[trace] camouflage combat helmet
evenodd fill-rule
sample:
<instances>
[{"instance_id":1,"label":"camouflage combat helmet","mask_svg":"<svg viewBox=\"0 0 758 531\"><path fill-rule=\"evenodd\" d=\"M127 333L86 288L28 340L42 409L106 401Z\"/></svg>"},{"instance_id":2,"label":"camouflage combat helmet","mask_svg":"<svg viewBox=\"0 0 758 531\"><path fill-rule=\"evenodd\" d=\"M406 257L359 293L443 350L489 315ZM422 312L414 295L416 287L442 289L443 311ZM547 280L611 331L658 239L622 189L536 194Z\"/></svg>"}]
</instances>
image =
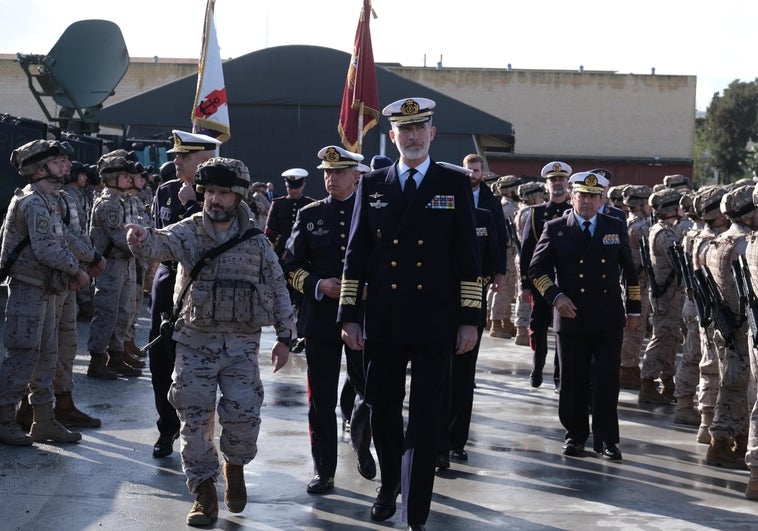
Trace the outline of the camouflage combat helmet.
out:
<instances>
[{"instance_id":1,"label":"camouflage combat helmet","mask_svg":"<svg viewBox=\"0 0 758 531\"><path fill-rule=\"evenodd\" d=\"M721 213L720 207L721 199L727 192L726 188L716 185L700 188L693 196L693 207L699 218L705 221L709 221L718 217Z\"/></svg>"},{"instance_id":2,"label":"camouflage combat helmet","mask_svg":"<svg viewBox=\"0 0 758 531\"><path fill-rule=\"evenodd\" d=\"M529 196L537 194L541 195L545 192L545 188L541 182L532 181L519 185L517 193L519 198L523 200L528 198Z\"/></svg>"},{"instance_id":3,"label":"camouflage combat helmet","mask_svg":"<svg viewBox=\"0 0 758 531\"><path fill-rule=\"evenodd\" d=\"M738 219L745 215L750 213L757 208L753 201L753 194L755 187L752 185L745 185L727 192L721 199L720 206L721 211L727 215L732 220Z\"/></svg>"},{"instance_id":4,"label":"camouflage combat helmet","mask_svg":"<svg viewBox=\"0 0 758 531\"><path fill-rule=\"evenodd\" d=\"M27 143L17 148L11 153L10 162L18 171L20 175L27 176L31 176L40 168L56 157L69 154L61 143L55 140L50 140L38 139Z\"/></svg>"},{"instance_id":5,"label":"camouflage combat helmet","mask_svg":"<svg viewBox=\"0 0 758 531\"><path fill-rule=\"evenodd\" d=\"M627 185L622 192L623 200L624 204L630 207L638 207L648 203L648 199L653 192L649 186L645 185Z\"/></svg>"},{"instance_id":6,"label":"camouflage combat helmet","mask_svg":"<svg viewBox=\"0 0 758 531\"><path fill-rule=\"evenodd\" d=\"M231 191L238 194L243 197L247 196L251 180L249 170L242 161L235 159L220 157L214 157L204 162L197 168L194 179L198 192L202 193L207 185L212 185L228 189Z\"/></svg>"},{"instance_id":7,"label":"camouflage combat helmet","mask_svg":"<svg viewBox=\"0 0 758 531\"><path fill-rule=\"evenodd\" d=\"M649 197L648 202L656 214L659 217L666 213L678 211L680 198L682 194L677 190L672 188L664 188L654 192Z\"/></svg>"}]
</instances>

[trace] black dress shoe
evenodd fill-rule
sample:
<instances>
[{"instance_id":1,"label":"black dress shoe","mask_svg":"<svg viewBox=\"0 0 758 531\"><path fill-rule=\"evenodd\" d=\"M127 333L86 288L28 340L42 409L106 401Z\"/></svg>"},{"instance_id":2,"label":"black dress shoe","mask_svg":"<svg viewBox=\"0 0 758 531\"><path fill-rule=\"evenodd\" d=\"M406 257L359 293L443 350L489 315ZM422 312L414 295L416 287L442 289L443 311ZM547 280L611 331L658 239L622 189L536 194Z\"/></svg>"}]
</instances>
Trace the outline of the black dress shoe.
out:
<instances>
[{"instance_id":1,"label":"black dress shoe","mask_svg":"<svg viewBox=\"0 0 758 531\"><path fill-rule=\"evenodd\" d=\"M161 458L166 457L173 453L173 443L179 436L179 431L172 434L161 434L154 445L152 455L155 458Z\"/></svg>"},{"instance_id":2,"label":"black dress shoe","mask_svg":"<svg viewBox=\"0 0 758 531\"><path fill-rule=\"evenodd\" d=\"M358 457L358 461L357 468L360 475L366 479L371 480L375 478L377 470L375 461L373 457L369 451L366 455Z\"/></svg>"},{"instance_id":3,"label":"black dress shoe","mask_svg":"<svg viewBox=\"0 0 758 531\"><path fill-rule=\"evenodd\" d=\"M622 455L620 451L616 445L612 443L604 442L599 443L594 443L593 447L595 451L602 457L608 460L613 461L618 461L622 460Z\"/></svg>"},{"instance_id":4,"label":"black dress shoe","mask_svg":"<svg viewBox=\"0 0 758 531\"><path fill-rule=\"evenodd\" d=\"M542 374L537 374L539 373L532 372L530 375L530 383L533 388L538 388L542 385L543 381L543 379Z\"/></svg>"},{"instance_id":5,"label":"black dress shoe","mask_svg":"<svg viewBox=\"0 0 758 531\"><path fill-rule=\"evenodd\" d=\"M579 457L583 455L584 451L584 445L569 439L564 443L563 447L562 454L568 456Z\"/></svg>"},{"instance_id":6,"label":"black dress shoe","mask_svg":"<svg viewBox=\"0 0 758 531\"><path fill-rule=\"evenodd\" d=\"M425 525L421 524L412 524L407 526L407 531L424 531L426 530Z\"/></svg>"},{"instance_id":7,"label":"black dress shoe","mask_svg":"<svg viewBox=\"0 0 758 531\"><path fill-rule=\"evenodd\" d=\"M371 509L371 519L375 521L383 521L392 517L396 511L396 498L400 491L400 486L398 485L393 488L386 488L382 486L379 488L378 495Z\"/></svg>"},{"instance_id":8,"label":"black dress shoe","mask_svg":"<svg viewBox=\"0 0 758 531\"><path fill-rule=\"evenodd\" d=\"M436 468L443 470L448 469L450 465L449 457L447 453L438 453L436 459Z\"/></svg>"},{"instance_id":9,"label":"black dress shoe","mask_svg":"<svg viewBox=\"0 0 758 531\"><path fill-rule=\"evenodd\" d=\"M453 449L450 453L450 458L451 458L458 461L466 461L468 460L468 456L467 452L463 449Z\"/></svg>"},{"instance_id":10,"label":"black dress shoe","mask_svg":"<svg viewBox=\"0 0 758 531\"><path fill-rule=\"evenodd\" d=\"M315 493L317 494L324 493L334 487L334 477L326 478L319 475L315 475L313 479L308 483L307 488L307 493Z\"/></svg>"}]
</instances>

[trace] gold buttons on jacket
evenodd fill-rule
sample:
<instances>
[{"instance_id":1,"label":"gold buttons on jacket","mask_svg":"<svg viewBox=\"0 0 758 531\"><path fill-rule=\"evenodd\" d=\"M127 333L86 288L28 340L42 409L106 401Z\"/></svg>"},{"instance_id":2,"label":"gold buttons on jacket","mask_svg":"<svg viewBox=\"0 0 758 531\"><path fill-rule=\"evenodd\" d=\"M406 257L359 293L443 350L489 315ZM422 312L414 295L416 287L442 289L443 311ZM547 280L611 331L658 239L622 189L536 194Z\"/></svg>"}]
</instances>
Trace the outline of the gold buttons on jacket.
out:
<instances>
[{"instance_id":1,"label":"gold buttons on jacket","mask_svg":"<svg viewBox=\"0 0 758 531\"><path fill-rule=\"evenodd\" d=\"M423 289L423 285L422 284L418 284L417 286L417 290L419 290Z\"/></svg>"},{"instance_id":2,"label":"gold buttons on jacket","mask_svg":"<svg viewBox=\"0 0 758 531\"><path fill-rule=\"evenodd\" d=\"M580 273L578 276L580 277L578 278L584 278L584 275Z\"/></svg>"},{"instance_id":3,"label":"gold buttons on jacket","mask_svg":"<svg viewBox=\"0 0 758 531\"><path fill-rule=\"evenodd\" d=\"M422 267L422 262L417 262L416 264L416 268L417 266L418 268Z\"/></svg>"},{"instance_id":4,"label":"gold buttons on jacket","mask_svg":"<svg viewBox=\"0 0 758 531\"><path fill-rule=\"evenodd\" d=\"M400 242L396 239L394 239L393 242L394 245L396 245Z\"/></svg>"},{"instance_id":5,"label":"gold buttons on jacket","mask_svg":"<svg viewBox=\"0 0 758 531\"><path fill-rule=\"evenodd\" d=\"M417 244L420 246L424 244L424 241L422 240L418 240Z\"/></svg>"},{"instance_id":6,"label":"gold buttons on jacket","mask_svg":"<svg viewBox=\"0 0 758 531\"><path fill-rule=\"evenodd\" d=\"M395 261L391 261L391 263L390 263L392 267L396 267L397 266L397 262Z\"/></svg>"},{"instance_id":7,"label":"gold buttons on jacket","mask_svg":"<svg viewBox=\"0 0 758 531\"><path fill-rule=\"evenodd\" d=\"M582 287L580 290L581 293L584 293L585 291L584 287L583 289Z\"/></svg>"},{"instance_id":8,"label":"gold buttons on jacket","mask_svg":"<svg viewBox=\"0 0 758 531\"><path fill-rule=\"evenodd\" d=\"M395 290L396 288L397 290L397 285L393 283L392 285L391 283L391 289Z\"/></svg>"}]
</instances>

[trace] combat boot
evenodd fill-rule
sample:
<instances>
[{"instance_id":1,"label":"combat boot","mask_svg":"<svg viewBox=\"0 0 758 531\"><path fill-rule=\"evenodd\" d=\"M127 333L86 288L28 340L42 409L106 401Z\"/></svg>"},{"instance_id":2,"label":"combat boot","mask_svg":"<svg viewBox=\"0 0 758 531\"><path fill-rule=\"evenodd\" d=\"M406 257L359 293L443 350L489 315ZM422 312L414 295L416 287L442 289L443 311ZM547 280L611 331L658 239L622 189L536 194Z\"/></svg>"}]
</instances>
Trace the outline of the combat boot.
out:
<instances>
[{"instance_id":1,"label":"combat boot","mask_svg":"<svg viewBox=\"0 0 758 531\"><path fill-rule=\"evenodd\" d=\"M133 340L125 340L124 343L124 351L129 353L136 357L143 358L147 356L147 352L144 352L139 349Z\"/></svg>"},{"instance_id":2,"label":"combat boot","mask_svg":"<svg viewBox=\"0 0 758 531\"><path fill-rule=\"evenodd\" d=\"M55 395L56 401L54 411L55 419L66 427L86 427L97 428L101 426L101 420L93 417L77 409L70 392Z\"/></svg>"},{"instance_id":3,"label":"combat boot","mask_svg":"<svg viewBox=\"0 0 758 531\"><path fill-rule=\"evenodd\" d=\"M746 487L745 494L746 498L753 500L758 500L758 467L750 466L750 476Z\"/></svg>"},{"instance_id":4,"label":"combat boot","mask_svg":"<svg viewBox=\"0 0 758 531\"><path fill-rule=\"evenodd\" d=\"M748 435L746 434L742 434L734 436L734 443L732 447L732 451L739 462L744 462L747 451Z\"/></svg>"},{"instance_id":5,"label":"combat boot","mask_svg":"<svg viewBox=\"0 0 758 531\"><path fill-rule=\"evenodd\" d=\"M713 420L714 414L712 407L706 410L704 409L701 413L701 419L700 424L697 435L697 442L703 444L710 444L711 440L711 437L709 432L709 428Z\"/></svg>"},{"instance_id":6,"label":"combat boot","mask_svg":"<svg viewBox=\"0 0 758 531\"><path fill-rule=\"evenodd\" d=\"M28 433L31 427L33 420L33 412L32 407L29 401L28 395L25 395L20 402L15 418L16 423L26 432Z\"/></svg>"},{"instance_id":7,"label":"combat boot","mask_svg":"<svg viewBox=\"0 0 758 531\"><path fill-rule=\"evenodd\" d=\"M674 395L675 393L675 385L673 377L662 378L662 389L660 395L668 400L668 403L671 403L675 401Z\"/></svg>"},{"instance_id":8,"label":"combat boot","mask_svg":"<svg viewBox=\"0 0 758 531\"><path fill-rule=\"evenodd\" d=\"M640 366L626 367L621 366L619 370L619 385L620 389L639 390L641 377L640 376Z\"/></svg>"},{"instance_id":9,"label":"combat boot","mask_svg":"<svg viewBox=\"0 0 758 531\"><path fill-rule=\"evenodd\" d=\"M701 418L693 403L693 397L688 396L686 397L678 397L675 412L674 422L677 424L682 424L686 425L699 426Z\"/></svg>"},{"instance_id":10,"label":"combat boot","mask_svg":"<svg viewBox=\"0 0 758 531\"><path fill-rule=\"evenodd\" d=\"M14 404L0 406L0 443L15 446L30 446L33 442L32 438L15 422L16 409Z\"/></svg>"},{"instance_id":11,"label":"combat boot","mask_svg":"<svg viewBox=\"0 0 758 531\"><path fill-rule=\"evenodd\" d=\"M507 334L503 326L503 320L492 320L489 332L490 337L496 338L509 339L511 338L511 335Z\"/></svg>"},{"instance_id":12,"label":"combat boot","mask_svg":"<svg viewBox=\"0 0 758 531\"><path fill-rule=\"evenodd\" d=\"M527 328L523 326L516 327L515 344L521 346L529 346L530 344L529 340L529 336Z\"/></svg>"},{"instance_id":13,"label":"combat boot","mask_svg":"<svg viewBox=\"0 0 758 531\"><path fill-rule=\"evenodd\" d=\"M122 359L129 365L135 368L141 369L147 366L145 362L134 354L125 349Z\"/></svg>"},{"instance_id":14,"label":"combat boot","mask_svg":"<svg viewBox=\"0 0 758 531\"><path fill-rule=\"evenodd\" d=\"M91 352L90 355L91 356L88 369L86 374L90 377L101 379L118 379L118 373L106 367L107 359L107 355L103 353L103 354Z\"/></svg>"},{"instance_id":15,"label":"combat boot","mask_svg":"<svg viewBox=\"0 0 758 531\"><path fill-rule=\"evenodd\" d=\"M130 365L123 358L123 352L115 351L108 351L108 360L106 367L112 371L114 371L119 375L127 377L133 376L137 377L142 375L141 370Z\"/></svg>"},{"instance_id":16,"label":"combat boot","mask_svg":"<svg viewBox=\"0 0 758 531\"><path fill-rule=\"evenodd\" d=\"M638 398L638 405L647 404L669 404L670 401L657 392L657 383L652 379L641 379L640 384L640 390Z\"/></svg>"},{"instance_id":17,"label":"combat boot","mask_svg":"<svg viewBox=\"0 0 758 531\"><path fill-rule=\"evenodd\" d=\"M29 434L34 442L46 441L63 442L71 443L80 441L82 437L80 433L70 431L54 419L53 407L51 403L33 405L34 420Z\"/></svg>"},{"instance_id":18,"label":"combat boot","mask_svg":"<svg viewBox=\"0 0 758 531\"><path fill-rule=\"evenodd\" d=\"M195 500L191 509L187 516L186 521L187 525L194 526L204 526L216 521L218 514L218 504L217 495L213 479L209 478L198 485L195 496Z\"/></svg>"},{"instance_id":19,"label":"combat boot","mask_svg":"<svg viewBox=\"0 0 758 531\"><path fill-rule=\"evenodd\" d=\"M502 324L503 329L508 336L508 338L514 337L517 333L517 330L512 321L508 319L503 319Z\"/></svg>"},{"instance_id":20,"label":"combat boot","mask_svg":"<svg viewBox=\"0 0 758 531\"><path fill-rule=\"evenodd\" d=\"M730 469L745 469L744 456L742 462L739 462L732 450L732 441L728 438L715 438L714 436L711 440L706 456L706 465Z\"/></svg>"},{"instance_id":21,"label":"combat boot","mask_svg":"<svg viewBox=\"0 0 758 531\"><path fill-rule=\"evenodd\" d=\"M229 511L233 513L239 513L243 511L246 505L247 499L246 485L244 480L243 465L237 465L226 462L223 463L223 474L226 487L224 497L224 501Z\"/></svg>"}]
</instances>

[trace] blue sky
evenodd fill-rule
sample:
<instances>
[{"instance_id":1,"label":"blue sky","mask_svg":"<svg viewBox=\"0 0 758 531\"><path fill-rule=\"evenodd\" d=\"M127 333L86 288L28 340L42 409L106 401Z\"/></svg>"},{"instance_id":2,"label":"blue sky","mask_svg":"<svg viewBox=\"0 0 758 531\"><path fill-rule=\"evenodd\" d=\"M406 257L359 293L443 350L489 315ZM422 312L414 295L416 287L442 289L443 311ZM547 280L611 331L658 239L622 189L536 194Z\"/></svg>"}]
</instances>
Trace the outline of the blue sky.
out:
<instances>
[{"instance_id":1,"label":"blue sky","mask_svg":"<svg viewBox=\"0 0 758 531\"><path fill-rule=\"evenodd\" d=\"M653 67L660 75L694 75L698 77L697 110L705 110L714 92L721 92L732 80L754 81L758 76L758 63L752 58L758 38L758 1L726 0L710 4L680 0L638 0L634 2L531 0L468 0L456 4L432 0L372 0L378 18L371 20L373 48L376 62L394 62L409 66L435 66L441 57L443 67L521 68L528 69L604 70L648 75ZM81 19L107 19L121 27L131 57L195 58L199 55L205 0L131 0L127 2L92 0L0 0L0 53L47 53L68 25ZM267 47L292 44L309 44L351 51L362 0L216 0L216 26L223 59L233 58Z\"/></svg>"}]
</instances>

